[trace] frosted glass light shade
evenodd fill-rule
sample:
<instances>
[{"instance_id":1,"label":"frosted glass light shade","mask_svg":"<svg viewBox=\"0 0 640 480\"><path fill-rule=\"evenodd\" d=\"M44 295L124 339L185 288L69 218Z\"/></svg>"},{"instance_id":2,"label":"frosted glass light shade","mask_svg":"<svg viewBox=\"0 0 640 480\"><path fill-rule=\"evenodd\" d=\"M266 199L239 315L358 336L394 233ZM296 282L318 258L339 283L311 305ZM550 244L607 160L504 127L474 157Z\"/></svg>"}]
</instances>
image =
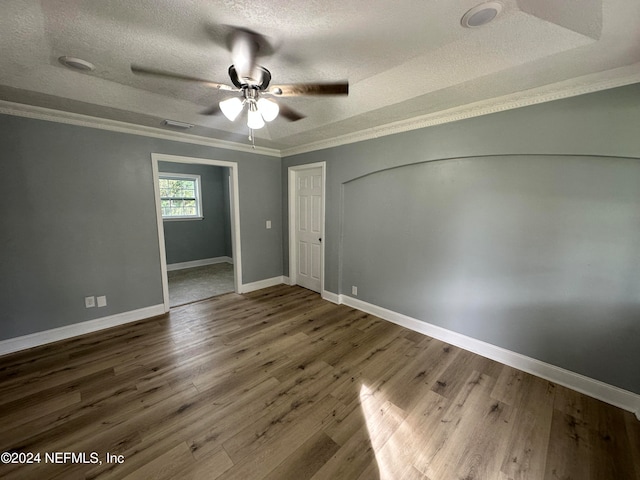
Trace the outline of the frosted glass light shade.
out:
<instances>
[{"instance_id":1,"label":"frosted glass light shade","mask_svg":"<svg viewBox=\"0 0 640 480\"><path fill-rule=\"evenodd\" d=\"M222 112L230 121L234 121L243 109L243 104L242 100L238 97L233 97L220 102L219 101L219 106Z\"/></svg>"},{"instance_id":2,"label":"frosted glass light shade","mask_svg":"<svg viewBox=\"0 0 640 480\"><path fill-rule=\"evenodd\" d=\"M264 120L262 116L255 106L256 105L252 105L248 112L248 117L247 126L251 129L256 130L262 128L265 124Z\"/></svg>"},{"instance_id":3,"label":"frosted glass light shade","mask_svg":"<svg viewBox=\"0 0 640 480\"><path fill-rule=\"evenodd\" d=\"M261 98L257 102L258 109L262 116L265 121L269 122L273 120L277 117L279 112L279 108L278 104L269 99Z\"/></svg>"}]
</instances>

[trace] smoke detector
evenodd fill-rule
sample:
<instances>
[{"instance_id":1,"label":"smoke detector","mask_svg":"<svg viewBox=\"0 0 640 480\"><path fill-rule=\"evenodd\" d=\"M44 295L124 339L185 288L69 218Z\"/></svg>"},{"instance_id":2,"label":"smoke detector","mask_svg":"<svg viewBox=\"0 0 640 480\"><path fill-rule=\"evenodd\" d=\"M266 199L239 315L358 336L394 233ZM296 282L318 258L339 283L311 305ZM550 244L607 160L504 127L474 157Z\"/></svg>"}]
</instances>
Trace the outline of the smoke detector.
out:
<instances>
[{"instance_id":1,"label":"smoke detector","mask_svg":"<svg viewBox=\"0 0 640 480\"><path fill-rule=\"evenodd\" d=\"M462 27L473 28L484 26L494 20L500 13L502 11L503 5L498 2L486 2L475 7L466 12L461 19Z\"/></svg>"},{"instance_id":2,"label":"smoke detector","mask_svg":"<svg viewBox=\"0 0 640 480\"><path fill-rule=\"evenodd\" d=\"M82 71L92 71L96 68L91 62L86 61L79 58L67 56L62 56L57 59L61 64L69 68Z\"/></svg>"}]
</instances>

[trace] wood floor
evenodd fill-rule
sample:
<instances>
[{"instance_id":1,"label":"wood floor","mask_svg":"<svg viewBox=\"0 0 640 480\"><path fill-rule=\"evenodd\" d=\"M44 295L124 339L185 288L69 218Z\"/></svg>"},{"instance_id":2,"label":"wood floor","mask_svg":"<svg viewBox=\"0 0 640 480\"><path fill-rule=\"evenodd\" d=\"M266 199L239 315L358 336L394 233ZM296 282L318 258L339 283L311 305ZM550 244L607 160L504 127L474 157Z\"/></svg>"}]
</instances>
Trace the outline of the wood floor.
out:
<instances>
[{"instance_id":1,"label":"wood floor","mask_svg":"<svg viewBox=\"0 0 640 480\"><path fill-rule=\"evenodd\" d=\"M322 301L318 295L302 288L279 286L244 295L230 294L175 309L170 315L119 327L0 358L0 451L41 453L40 464L0 464L1 479L293 479L494 480L523 479L640 480L640 422L631 414L554 384L347 307ZM53 452L85 453L85 463L72 463L84 459Z\"/></svg>"}]
</instances>

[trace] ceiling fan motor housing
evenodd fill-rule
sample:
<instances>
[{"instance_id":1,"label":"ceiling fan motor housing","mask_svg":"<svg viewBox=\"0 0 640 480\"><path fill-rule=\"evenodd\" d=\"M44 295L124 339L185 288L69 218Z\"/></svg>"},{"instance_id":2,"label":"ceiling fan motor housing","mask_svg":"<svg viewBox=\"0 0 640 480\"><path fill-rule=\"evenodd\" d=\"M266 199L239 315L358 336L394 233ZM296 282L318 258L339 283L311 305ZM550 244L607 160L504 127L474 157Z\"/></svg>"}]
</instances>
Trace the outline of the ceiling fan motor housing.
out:
<instances>
[{"instance_id":1,"label":"ceiling fan motor housing","mask_svg":"<svg viewBox=\"0 0 640 480\"><path fill-rule=\"evenodd\" d=\"M266 90L271 80L271 74L266 68L257 65L254 70L258 73L254 75L260 79L258 80L251 78L240 78L240 77L234 65L231 65L228 70L229 76L235 87L242 89L242 88L251 87L256 88L259 90Z\"/></svg>"}]
</instances>

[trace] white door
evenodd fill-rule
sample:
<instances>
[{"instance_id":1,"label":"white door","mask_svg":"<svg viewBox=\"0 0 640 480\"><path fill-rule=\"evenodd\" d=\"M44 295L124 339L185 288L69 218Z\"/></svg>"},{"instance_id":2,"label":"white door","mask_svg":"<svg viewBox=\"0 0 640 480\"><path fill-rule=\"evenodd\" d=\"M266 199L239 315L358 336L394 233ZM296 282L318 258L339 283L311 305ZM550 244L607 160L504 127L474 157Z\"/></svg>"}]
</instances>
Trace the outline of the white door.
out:
<instances>
[{"instance_id":1,"label":"white door","mask_svg":"<svg viewBox=\"0 0 640 480\"><path fill-rule=\"evenodd\" d=\"M299 285L317 292L321 293L322 261L322 248L323 190L322 168L313 168L295 171L295 223L294 227L296 283Z\"/></svg>"}]
</instances>

